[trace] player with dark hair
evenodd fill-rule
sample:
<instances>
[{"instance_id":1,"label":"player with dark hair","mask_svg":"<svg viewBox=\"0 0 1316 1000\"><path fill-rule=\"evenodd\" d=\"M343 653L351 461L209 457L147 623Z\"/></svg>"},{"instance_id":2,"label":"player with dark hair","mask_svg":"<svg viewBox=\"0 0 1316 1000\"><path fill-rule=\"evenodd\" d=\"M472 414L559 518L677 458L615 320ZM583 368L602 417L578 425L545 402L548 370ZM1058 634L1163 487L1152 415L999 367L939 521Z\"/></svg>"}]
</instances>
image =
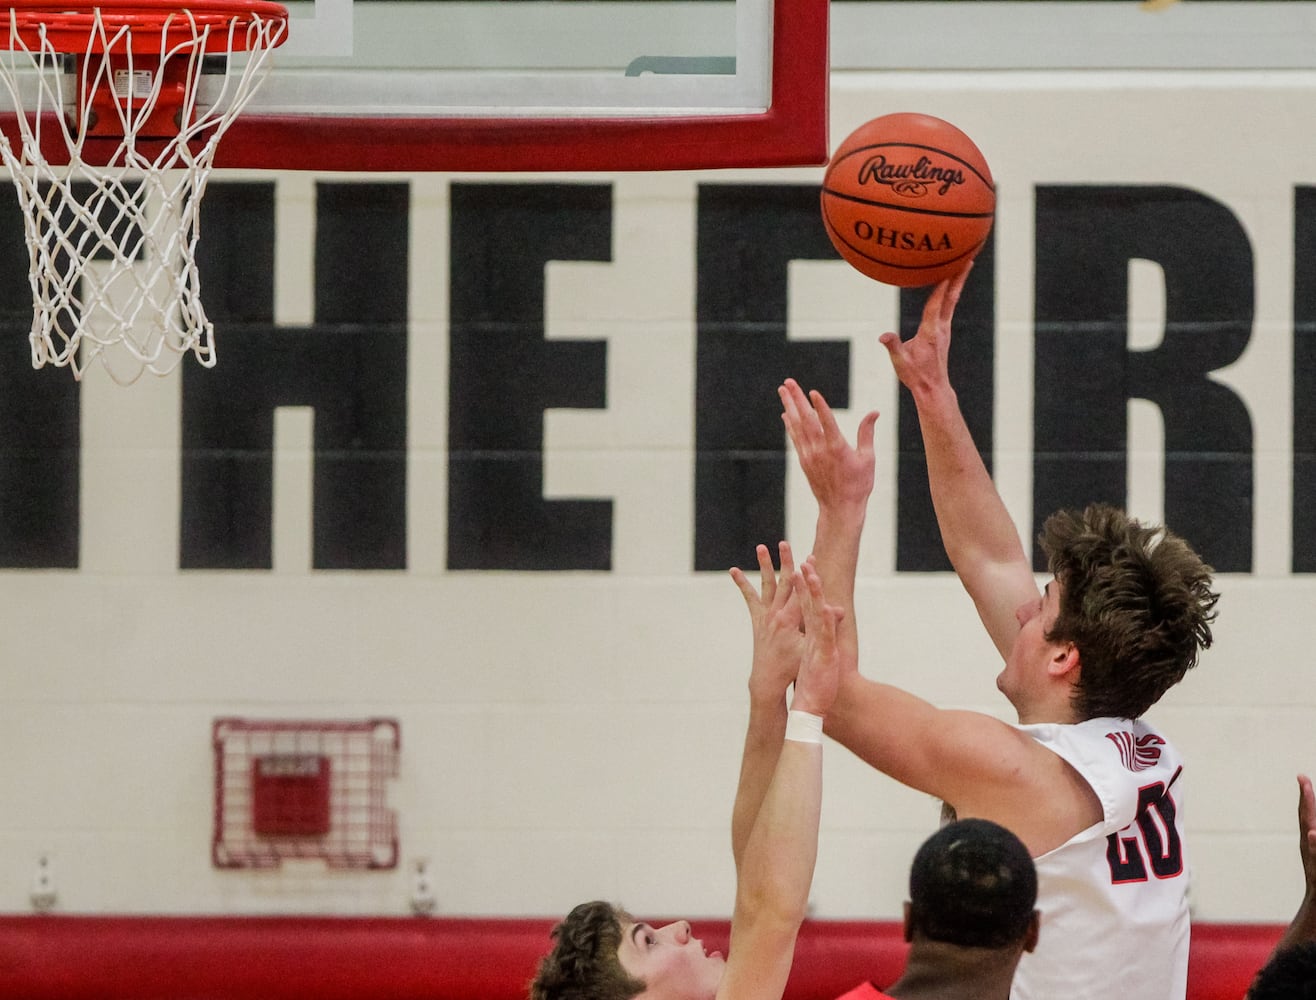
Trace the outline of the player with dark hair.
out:
<instances>
[{"instance_id":1,"label":"player with dark hair","mask_svg":"<svg viewBox=\"0 0 1316 1000\"><path fill-rule=\"evenodd\" d=\"M914 396L925 446L932 498L945 549L1005 664L996 681L1017 712L1017 726L978 712L942 710L900 689L861 676L853 599L859 542L874 477L874 412L862 418L856 447L847 443L823 397L788 380L780 389L786 426L819 506L814 553L831 602L846 610L839 636L847 666L827 724L829 734L878 769L903 783L941 798L957 816L991 819L1016 833L1037 863L1042 944L1019 963L1014 989L1015 1000L1118 996L1126 1000L1182 1000L1186 992L1189 928L1182 813L1182 763L1173 746L1141 716L1197 662L1199 651L1210 646L1216 601L1210 569L1182 538L1104 505L1053 514L1041 533L1052 576L1040 593L1025 549L967 428L948 375L950 325L966 273L936 286L927 301L917 335L904 343L893 333L881 337L901 381Z\"/></svg>"},{"instance_id":2,"label":"player with dark hair","mask_svg":"<svg viewBox=\"0 0 1316 1000\"><path fill-rule=\"evenodd\" d=\"M805 916L816 856L820 810L823 718L835 698L840 666L835 634L840 612L823 601L823 585L810 561L795 575L788 544L781 543L781 580L776 580L767 547L758 546L762 590L756 592L740 569L731 572L749 607L754 634L750 716L732 821L733 856L738 874L730 955L708 954L686 920L656 928L605 902L581 903L553 930L554 948L542 962L530 989L531 1000L624 1000L641 995L654 1000L780 1000L792 962L796 937ZM793 680L794 688L789 714L785 696Z\"/></svg>"},{"instance_id":3,"label":"player with dark hair","mask_svg":"<svg viewBox=\"0 0 1316 1000\"><path fill-rule=\"evenodd\" d=\"M927 840L916 853L909 876L910 899L905 903L904 934L910 945L906 967L900 979L883 993L867 982L844 995L840 1000L969 1000L1007 1000L1020 956L1034 949L1038 938L1038 914L1034 907L1037 888L1035 867L1024 845L1006 829L987 820L969 819L950 823Z\"/></svg>"},{"instance_id":4,"label":"player with dark hair","mask_svg":"<svg viewBox=\"0 0 1316 1000\"><path fill-rule=\"evenodd\" d=\"M906 917L912 936L972 948L1000 948L1021 943L1035 934L1036 868L1022 843L1006 829L990 821L967 819L948 824L928 839L917 852L911 867Z\"/></svg>"},{"instance_id":5,"label":"player with dark hair","mask_svg":"<svg viewBox=\"0 0 1316 1000\"><path fill-rule=\"evenodd\" d=\"M1316 798L1310 777L1299 775L1299 842L1305 885L1304 896L1297 912L1264 968L1259 972L1248 992L1247 1000L1316 1000Z\"/></svg>"},{"instance_id":6,"label":"player with dark hair","mask_svg":"<svg viewBox=\"0 0 1316 1000\"><path fill-rule=\"evenodd\" d=\"M1254 980L1248 992L1246 1000L1316 1000L1316 941L1308 941L1278 949Z\"/></svg>"}]
</instances>

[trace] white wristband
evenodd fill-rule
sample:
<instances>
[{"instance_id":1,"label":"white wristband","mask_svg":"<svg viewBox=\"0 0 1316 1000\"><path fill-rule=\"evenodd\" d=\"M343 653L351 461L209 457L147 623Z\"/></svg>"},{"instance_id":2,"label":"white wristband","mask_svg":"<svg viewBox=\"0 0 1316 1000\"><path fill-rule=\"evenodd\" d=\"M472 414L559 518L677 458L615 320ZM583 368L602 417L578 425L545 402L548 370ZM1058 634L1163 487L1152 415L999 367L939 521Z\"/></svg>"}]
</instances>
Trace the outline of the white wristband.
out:
<instances>
[{"instance_id":1,"label":"white wristband","mask_svg":"<svg viewBox=\"0 0 1316 1000\"><path fill-rule=\"evenodd\" d=\"M821 716L798 710L789 710L785 734L785 739L799 742L822 744L823 719Z\"/></svg>"}]
</instances>

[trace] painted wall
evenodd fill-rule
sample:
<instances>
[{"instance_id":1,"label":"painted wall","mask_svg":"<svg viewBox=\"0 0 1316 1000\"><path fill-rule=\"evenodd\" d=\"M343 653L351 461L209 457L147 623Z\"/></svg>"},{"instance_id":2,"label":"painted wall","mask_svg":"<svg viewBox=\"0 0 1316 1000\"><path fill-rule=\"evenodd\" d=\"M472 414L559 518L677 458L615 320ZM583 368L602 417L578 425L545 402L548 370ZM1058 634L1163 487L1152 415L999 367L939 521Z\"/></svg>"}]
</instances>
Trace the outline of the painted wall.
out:
<instances>
[{"instance_id":1,"label":"painted wall","mask_svg":"<svg viewBox=\"0 0 1316 1000\"><path fill-rule=\"evenodd\" d=\"M0 233L0 587L0 911L26 911L39 856L51 857L59 910L82 912L407 912L411 863L428 860L440 914L559 914L583 898L611 897L644 914L727 915L734 891L727 829L744 723L749 634L741 598L723 571L782 534L807 549L815 510L783 442L774 388L788 374L825 391L852 430L863 411L878 408L878 474L857 588L865 670L937 702L1010 716L993 683L997 661L940 549L927 501L912 410L899 394L877 334L915 325L920 298L867 280L836 258L820 227L816 169L622 176L399 176L221 175L206 194L201 268L220 364L133 386L28 369L26 255L12 221ZM1196 912L1205 919L1287 920L1300 897L1293 830L1294 773L1316 766L1308 643L1316 585L1316 132L1309 127L1315 84L1303 74L836 74L832 103L834 143L870 116L913 109L949 118L978 140L999 182L998 224L961 307L955 370L965 408L1025 538L1052 507L1101 498L1175 525L1223 571L1216 648L1151 714L1187 756L1186 805ZM395 871L327 872L314 862L249 873L213 869L211 720L227 714L259 719L397 717L402 766L388 793L398 816L401 864ZM815 907L818 917L896 916L911 852L936 824L938 804L864 768L838 747L830 749Z\"/></svg>"}]
</instances>

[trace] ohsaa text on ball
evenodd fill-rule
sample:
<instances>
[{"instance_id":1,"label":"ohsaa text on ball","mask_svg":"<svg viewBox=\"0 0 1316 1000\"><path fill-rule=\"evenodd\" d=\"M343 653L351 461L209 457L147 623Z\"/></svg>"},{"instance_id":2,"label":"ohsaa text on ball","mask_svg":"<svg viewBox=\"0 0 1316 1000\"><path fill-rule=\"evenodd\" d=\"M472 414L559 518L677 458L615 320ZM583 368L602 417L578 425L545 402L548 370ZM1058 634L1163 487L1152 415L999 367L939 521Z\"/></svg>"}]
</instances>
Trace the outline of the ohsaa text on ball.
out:
<instances>
[{"instance_id":1,"label":"ohsaa text on ball","mask_svg":"<svg viewBox=\"0 0 1316 1000\"><path fill-rule=\"evenodd\" d=\"M853 228L856 236L862 241L892 248L920 251L935 252L956 249L948 233L943 232L938 239L930 234L891 230L881 227L875 227L862 220L855 220Z\"/></svg>"}]
</instances>

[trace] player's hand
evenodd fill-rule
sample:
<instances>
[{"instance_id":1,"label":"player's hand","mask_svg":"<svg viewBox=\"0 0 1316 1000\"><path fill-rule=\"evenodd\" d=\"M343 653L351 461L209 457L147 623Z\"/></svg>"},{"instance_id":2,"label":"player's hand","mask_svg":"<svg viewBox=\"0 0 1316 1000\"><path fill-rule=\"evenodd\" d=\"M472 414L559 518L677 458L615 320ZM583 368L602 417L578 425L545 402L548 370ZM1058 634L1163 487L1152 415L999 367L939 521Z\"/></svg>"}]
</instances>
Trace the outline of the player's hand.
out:
<instances>
[{"instance_id":1,"label":"player's hand","mask_svg":"<svg viewBox=\"0 0 1316 1000\"><path fill-rule=\"evenodd\" d=\"M1312 779L1306 775L1298 775L1299 792L1298 815L1300 839L1300 852L1303 864L1307 894L1312 897L1316 897L1316 796L1313 792Z\"/></svg>"},{"instance_id":2,"label":"player's hand","mask_svg":"<svg viewBox=\"0 0 1316 1000\"><path fill-rule=\"evenodd\" d=\"M777 700L784 698L786 690L796 678L805 644L801 606L795 591L796 574L789 542L783 541L779 544L780 578L775 573L768 547L761 544L756 547L760 576L760 589L756 590L741 568L732 568L729 573L743 595L750 614L753 636L753 656L749 683L751 699Z\"/></svg>"},{"instance_id":3,"label":"player's hand","mask_svg":"<svg viewBox=\"0 0 1316 1000\"><path fill-rule=\"evenodd\" d=\"M972 268L971 264L957 275L937 284L925 304L919 328L915 336L903 342L897 333L885 333L878 339L887 350L895 372L900 381L915 394L949 383L948 363L952 321L965 281Z\"/></svg>"},{"instance_id":4,"label":"player's hand","mask_svg":"<svg viewBox=\"0 0 1316 1000\"><path fill-rule=\"evenodd\" d=\"M805 633L805 646L790 708L822 716L831 708L838 691L841 668L841 655L837 640L837 628L844 615L843 609L826 603L823 594L823 585L811 556L796 575L795 586L802 608Z\"/></svg>"},{"instance_id":5,"label":"player's hand","mask_svg":"<svg viewBox=\"0 0 1316 1000\"><path fill-rule=\"evenodd\" d=\"M777 390L783 406L782 419L819 507L833 508L852 505L865 506L874 484L874 427L879 414L875 411L868 413L859 424L856 446L849 445L824 397L816 389L806 395L796 380L788 378Z\"/></svg>"}]
</instances>

